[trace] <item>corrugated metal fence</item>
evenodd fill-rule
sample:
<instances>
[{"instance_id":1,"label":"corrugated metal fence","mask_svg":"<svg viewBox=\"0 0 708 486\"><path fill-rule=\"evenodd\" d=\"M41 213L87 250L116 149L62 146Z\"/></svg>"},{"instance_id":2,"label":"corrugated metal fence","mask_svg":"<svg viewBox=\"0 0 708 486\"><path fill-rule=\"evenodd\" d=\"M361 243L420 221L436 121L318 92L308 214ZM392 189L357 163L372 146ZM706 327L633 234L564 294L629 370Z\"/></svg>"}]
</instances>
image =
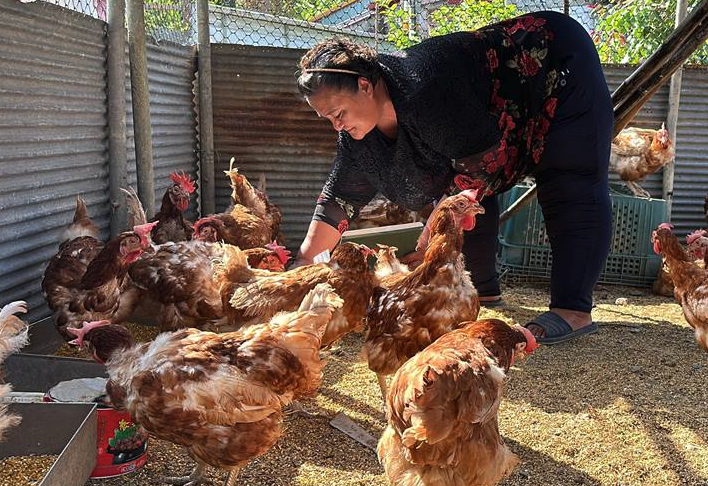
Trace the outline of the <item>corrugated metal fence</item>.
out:
<instances>
[{"instance_id":1,"label":"corrugated metal fence","mask_svg":"<svg viewBox=\"0 0 708 486\"><path fill-rule=\"evenodd\" d=\"M198 155L193 87L196 69L196 49L192 46L185 46L161 41L160 45L147 44L148 79L150 92L150 121L152 129L152 148L155 185L155 209L159 210L163 194L171 182L168 176L174 171L184 171L197 180ZM137 189L130 82L130 70L127 65L126 95L127 127L128 183ZM193 196L189 208L184 215L193 220L197 217L198 198Z\"/></svg>"},{"instance_id":2,"label":"corrugated metal fence","mask_svg":"<svg viewBox=\"0 0 708 486\"><path fill-rule=\"evenodd\" d=\"M230 203L228 182L222 171L228 169L230 157L235 157L236 165L255 184L261 173L265 174L267 191L271 199L280 206L284 214L284 232L289 247L297 247L304 236L314 209L314 204L330 167L335 149L336 134L327 120L318 118L297 92L295 73L302 50L215 44L212 48L212 74L214 105L214 135L216 178L216 211L223 211Z\"/></svg>"},{"instance_id":3,"label":"corrugated metal fence","mask_svg":"<svg viewBox=\"0 0 708 486\"><path fill-rule=\"evenodd\" d=\"M90 214L106 238L109 224L107 159L106 56L105 24L98 20L46 3L23 4L12 0L0 0L0 15L4 21L0 33L0 144L0 304L19 299L29 300L31 321L48 313L38 286L47 261L56 252L59 236L72 217L76 195L81 194L86 200Z\"/></svg>"},{"instance_id":4,"label":"corrugated metal fence","mask_svg":"<svg viewBox=\"0 0 708 486\"><path fill-rule=\"evenodd\" d=\"M56 250L59 236L71 218L76 194L86 198L90 214L101 228L103 237L108 237L108 176L105 23L47 3L22 4L12 0L0 0L3 28L0 32L0 111L0 269L0 306L16 298L30 301L30 321L48 314L38 287L47 261ZM235 157L237 166L255 183L263 173L270 197L283 209L289 246L297 247L305 233L317 197L330 166L335 149L336 134L326 120L319 119L296 92L295 73L302 50L215 44L213 50L214 127L217 175L217 210L223 210L228 204L230 191L221 171L227 169L230 157ZM151 45L148 54L156 196L158 204L172 170L184 170L196 177L198 163L193 91L195 49L171 44ZM706 71L689 67L684 77L680 116L673 220L681 232L703 226L702 201L708 186L708 79ZM638 124L655 127L666 118L667 88L663 88L639 115ZM608 66L605 73L612 89L630 73L632 68ZM643 186L656 196L661 194L661 175L653 175ZM129 138L129 182L135 183L132 134ZM132 133L129 92L126 82L128 134ZM194 204L188 216L196 217Z\"/></svg>"},{"instance_id":5,"label":"corrugated metal fence","mask_svg":"<svg viewBox=\"0 0 708 486\"><path fill-rule=\"evenodd\" d=\"M81 195L87 202L90 215L99 226L103 239L108 237L109 217L106 58L106 24L94 18L43 2L25 4L10 0L0 0L0 15L3 25L0 34L0 168L0 305L19 299L27 300L30 307L29 319L33 321L49 314L40 291L40 283L46 263L56 251L61 233L71 220L76 196ZM160 199L172 170L184 170L196 177L197 164L195 118L192 90L196 61L193 48L165 44L149 46L148 56L156 188L156 197ZM128 112L130 182L135 183L131 116ZM191 215L196 216L196 205L192 205Z\"/></svg>"}]
</instances>

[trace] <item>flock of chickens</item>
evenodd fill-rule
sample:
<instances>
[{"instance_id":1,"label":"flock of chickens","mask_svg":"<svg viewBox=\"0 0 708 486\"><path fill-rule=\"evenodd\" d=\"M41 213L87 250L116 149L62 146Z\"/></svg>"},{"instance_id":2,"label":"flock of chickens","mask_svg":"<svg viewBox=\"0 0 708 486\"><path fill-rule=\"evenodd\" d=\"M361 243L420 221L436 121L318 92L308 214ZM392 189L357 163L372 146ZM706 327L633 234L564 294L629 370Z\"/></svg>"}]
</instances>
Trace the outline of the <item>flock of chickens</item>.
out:
<instances>
[{"instance_id":1,"label":"flock of chickens","mask_svg":"<svg viewBox=\"0 0 708 486\"><path fill-rule=\"evenodd\" d=\"M272 448L281 435L285 408L317 393L325 364L320 352L351 332L365 331L362 355L379 380L388 424L378 444L378 456L391 483L400 486L429 485L495 485L519 460L500 439L497 417L506 374L515 361L534 351L538 344L528 330L496 320L477 320L480 304L461 252L463 231L473 229L476 215L484 212L473 191L464 191L443 201L429 217L430 237L422 264L411 271L396 258L395 248L380 246L376 251L354 243L338 244L328 261L285 270L289 256L279 231L283 216L267 197L232 166L226 173L232 186L232 203L226 211L191 223L182 216L196 187L187 175L175 173L155 218L148 222L134 193L130 203L134 227L103 243L80 198L58 253L50 261L41 284L49 306L55 314L57 330L68 342L85 347L110 371L107 391L113 406L129 410L134 420L157 437L186 447L197 466L187 478L164 478L171 484L199 485L208 465L228 471L226 486L235 484L240 468ZM708 238L703 230L689 236L687 253L666 223L651 234L656 252L662 254L678 299L700 345L708 352L708 270L694 263L694 257L708 258ZM26 343L26 327L13 314L27 310L19 301L0 310L0 360ZM136 344L124 323L139 312L150 314L163 332L152 342ZM0 432L17 420L0 412ZM373 269L367 261L370 256L377 258Z\"/></svg>"},{"instance_id":2,"label":"flock of chickens","mask_svg":"<svg viewBox=\"0 0 708 486\"><path fill-rule=\"evenodd\" d=\"M57 329L66 340L90 350L96 360L106 364L110 378L106 388L112 404L130 412L134 420L157 437L185 446L197 465L188 478L164 478L172 484L199 484L208 465L228 471L225 485L234 485L240 468L272 447L282 434L282 420L287 407L318 392L325 364L320 352L350 332L366 330L362 354L378 377L390 422L379 444L379 455L392 484L494 484L519 460L502 442L497 425L497 410L502 398L502 381L513 362L536 348L535 338L526 329L495 320L477 321L480 305L461 253L463 230L474 228L475 216L483 212L474 192L465 191L442 202L430 218L431 238L422 264L411 271L399 262L392 247L381 247L376 251L354 243L342 243L333 250L329 261L285 270L288 253L278 244L281 215L264 194L233 167L227 172L232 188L232 205L223 213L209 216L191 224L182 217L195 186L185 175L173 174L156 220L147 222L136 199L131 204L135 227L103 243L79 198L74 218L57 253L48 264L42 284L49 307L55 312ZM151 314L163 332L152 342L136 344L129 330L121 324L139 311ZM22 309L19 304L2 310L6 315ZM373 255L377 259L374 269L367 260Z\"/></svg>"}]
</instances>

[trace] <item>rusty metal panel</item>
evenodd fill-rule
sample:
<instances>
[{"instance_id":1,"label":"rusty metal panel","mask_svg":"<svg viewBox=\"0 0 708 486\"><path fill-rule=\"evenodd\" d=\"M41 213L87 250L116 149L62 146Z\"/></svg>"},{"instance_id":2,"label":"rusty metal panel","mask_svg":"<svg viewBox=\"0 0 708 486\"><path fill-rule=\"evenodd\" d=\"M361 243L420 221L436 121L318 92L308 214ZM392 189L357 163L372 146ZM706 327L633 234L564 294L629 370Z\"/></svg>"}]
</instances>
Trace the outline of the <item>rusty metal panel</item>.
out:
<instances>
[{"instance_id":1,"label":"rusty metal panel","mask_svg":"<svg viewBox=\"0 0 708 486\"><path fill-rule=\"evenodd\" d=\"M235 157L237 167L256 184L261 173L265 174L267 194L284 212L284 232L289 247L297 248L304 237L314 209L315 202L331 166L336 149L336 133L327 121L319 118L298 93L296 83L297 64L304 50L217 44L212 45L212 74L214 106L214 136L216 179L216 211L223 211L230 202L230 191L227 180L222 171L228 169L230 157Z\"/></svg>"},{"instance_id":2,"label":"rusty metal panel","mask_svg":"<svg viewBox=\"0 0 708 486\"><path fill-rule=\"evenodd\" d=\"M699 67L690 67L685 69L683 76L678 121L676 148L677 148L674 185L674 197L672 207L672 222L676 227L676 234L682 237L687 233L697 229L706 228L707 224L703 207L708 188L708 69Z\"/></svg>"},{"instance_id":3,"label":"rusty metal panel","mask_svg":"<svg viewBox=\"0 0 708 486\"><path fill-rule=\"evenodd\" d=\"M667 83L659 89L659 90L642 108L630 125L643 128L659 129L661 123L666 122L668 111L668 94L669 88ZM637 67L632 66L608 65L603 65L603 68L607 82L611 92L615 90L624 80L632 74ZM645 182L639 182L640 186L646 190L655 198L662 198L663 176L661 171L656 173L649 175ZM618 175L610 172L610 180L614 182L620 182Z\"/></svg>"},{"instance_id":4,"label":"rusty metal panel","mask_svg":"<svg viewBox=\"0 0 708 486\"><path fill-rule=\"evenodd\" d=\"M159 209L165 190L171 183L169 176L173 171L184 171L191 175L192 179L197 179L198 153L193 86L196 69L196 48L192 46L184 46L168 42L157 44L153 41L147 41L148 78L150 95L150 122L152 130L152 147L155 183L156 211ZM126 94L126 108L128 175L128 182L137 189L130 80L130 71L127 67ZM195 194L185 215L194 221L198 213L198 198Z\"/></svg>"},{"instance_id":5,"label":"rusty metal panel","mask_svg":"<svg viewBox=\"0 0 708 486\"><path fill-rule=\"evenodd\" d=\"M49 314L40 289L40 283L47 261L57 250L61 233L73 216L75 197L80 194L86 201L90 215L99 227L104 238L108 236L109 217L107 163L106 46L105 22L44 2L22 3L12 0L0 0L0 17L3 25L0 31L0 113L0 271L0 306L17 299L27 300L30 308L28 319L34 321Z\"/></svg>"}]
</instances>

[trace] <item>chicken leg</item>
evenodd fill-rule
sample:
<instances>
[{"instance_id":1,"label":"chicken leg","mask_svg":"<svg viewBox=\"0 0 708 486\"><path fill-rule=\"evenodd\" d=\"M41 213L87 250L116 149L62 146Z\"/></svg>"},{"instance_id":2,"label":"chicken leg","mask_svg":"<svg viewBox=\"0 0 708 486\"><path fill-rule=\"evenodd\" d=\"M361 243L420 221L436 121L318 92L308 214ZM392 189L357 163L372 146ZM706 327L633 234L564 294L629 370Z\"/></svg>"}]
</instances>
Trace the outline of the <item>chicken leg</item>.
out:
<instances>
[{"instance_id":1,"label":"chicken leg","mask_svg":"<svg viewBox=\"0 0 708 486\"><path fill-rule=\"evenodd\" d=\"M204 463L197 461L196 466L188 476L176 477L164 477L157 481L159 483L165 483L177 486L196 486L205 483L207 480L205 474L207 467Z\"/></svg>"},{"instance_id":2,"label":"chicken leg","mask_svg":"<svg viewBox=\"0 0 708 486\"><path fill-rule=\"evenodd\" d=\"M639 186L639 185L632 181L624 181L627 186L634 195L638 197L647 199L651 198L651 194Z\"/></svg>"},{"instance_id":3,"label":"chicken leg","mask_svg":"<svg viewBox=\"0 0 708 486\"><path fill-rule=\"evenodd\" d=\"M387 388L387 384L386 375L381 374L377 373L377 378L379 386L381 391L382 399L382 410L385 415L386 412L386 408Z\"/></svg>"},{"instance_id":4,"label":"chicken leg","mask_svg":"<svg viewBox=\"0 0 708 486\"><path fill-rule=\"evenodd\" d=\"M237 479L241 468L236 468L238 469L233 469L229 471L223 486L234 486L236 485L236 481Z\"/></svg>"}]
</instances>

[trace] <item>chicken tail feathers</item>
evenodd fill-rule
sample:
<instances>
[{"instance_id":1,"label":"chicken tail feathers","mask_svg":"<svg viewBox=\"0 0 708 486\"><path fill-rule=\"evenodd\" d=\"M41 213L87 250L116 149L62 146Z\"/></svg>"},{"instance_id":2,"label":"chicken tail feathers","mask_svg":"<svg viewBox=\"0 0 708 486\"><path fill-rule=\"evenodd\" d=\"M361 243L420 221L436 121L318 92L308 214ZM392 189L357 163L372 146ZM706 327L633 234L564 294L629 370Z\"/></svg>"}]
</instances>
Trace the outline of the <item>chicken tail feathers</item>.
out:
<instances>
[{"instance_id":1,"label":"chicken tail feathers","mask_svg":"<svg viewBox=\"0 0 708 486\"><path fill-rule=\"evenodd\" d=\"M237 274L242 277L244 270L249 270L248 260L246 255L239 247L227 244L219 243L223 251L220 258L216 258L212 263L214 271L214 280L222 283L234 281L239 281Z\"/></svg>"},{"instance_id":2,"label":"chicken tail feathers","mask_svg":"<svg viewBox=\"0 0 708 486\"><path fill-rule=\"evenodd\" d=\"M85 202L81 197L77 196L75 212L71 223L64 231L60 239L60 243L62 243L79 237L86 236L97 238L99 234L98 229L88 215L87 208Z\"/></svg>"},{"instance_id":3,"label":"chicken tail feathers","mask_svg":"<svg viewBox=\"0 0 708 486\"><path fill-rule=\"evenodd\" d=\"M18 351L28 343L28 328L24 322L13 314L27 312L27 304L23 301L15 301L5 306L0 312L0 363L9 355Z\"/></svg>"},{"instance_id":4,"label":"chicken tail feathers","mask_svg":"<svg viewBox=\"0 0 708 486\"><path fill-rule=\"evenodd\" d=\"M129 217L128 226L131 227L143 225L147 223L147 217L143 206L135 190L130 185L127 189L121 188L121 191L126 194L126 204Z\"/></svg>"},{"instance_id":5,"label":"chicken tail feathers","mask_svg":"<svg viewBox=\"0 0 708 486\"><path fill-rule=\"evenodd\" d=\"M0 363L2 363L7 356L18 351L28 343L28 328L24 322L13 314L27 312L27 304L23 301L16 301L7 305L0 310ZM20 421L20 417L8 413L6 404L1 403L4 396L11 392L11 385L4 384L0 386L0 441L2 441L5 431L9 428L17 425Z\"/></svg>"},{"instance_id":6,"label":"chicken tail feathers","mask_svg":"<svg viewBox=\"0 0 708 486\"><path fill-rule=\"evenodd\" d=\"M6 430L19 424L21 420L19 416L8 413L7 409L8 405L0 401L0 442L3 440ZM0 386L0 400L5 396L10 393L12 389L10 385L5 384Z\"/></svg>"},{"instance_id":7,"label":"chicken tail feathers","mask_svg":"<svg viewBox=\"0 0 708 486\"><path fill-rule=\"evenodd\" d=\"M313 330L322 341L323 345L330 344L324 342L323 337L328 334L331 327L341 328L346 326L346 319L343 314L343 300L337 295L332 286L327 283L320 283L305 296L299 307L298 312L315 314L324 317L321 319L312 319L307 321L315 328Z\"/></svg>"}]
</instances>

